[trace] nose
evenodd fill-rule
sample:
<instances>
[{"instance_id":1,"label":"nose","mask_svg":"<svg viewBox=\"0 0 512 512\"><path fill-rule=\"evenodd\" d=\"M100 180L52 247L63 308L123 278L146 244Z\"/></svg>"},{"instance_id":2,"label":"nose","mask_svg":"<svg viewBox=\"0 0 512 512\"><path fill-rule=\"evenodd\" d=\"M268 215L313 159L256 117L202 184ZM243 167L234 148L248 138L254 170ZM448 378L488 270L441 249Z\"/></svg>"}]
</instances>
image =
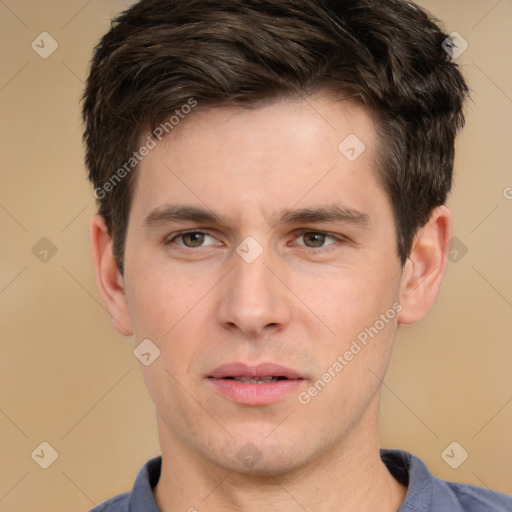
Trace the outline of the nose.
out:
<instances>
[{"instance_id":1,"label":"nose","mask_svg":"<svg viewBox=\"0 0 512 512\"><path fill-rule=\"evenodd\" d=\"M280 272L275 262L271 262L264 252L256 260L249 263L237 254L234 255L234 267L223 283L222 297L218 309L218 320L225 329L234 332L243 333L247 338L258 339L269 333L281 331L287 327L291 317L289 292L277 276ZM281 280L286 276L280 276ZM269 264L273 267L271 271Z\"/></svg>"}]
</instances>

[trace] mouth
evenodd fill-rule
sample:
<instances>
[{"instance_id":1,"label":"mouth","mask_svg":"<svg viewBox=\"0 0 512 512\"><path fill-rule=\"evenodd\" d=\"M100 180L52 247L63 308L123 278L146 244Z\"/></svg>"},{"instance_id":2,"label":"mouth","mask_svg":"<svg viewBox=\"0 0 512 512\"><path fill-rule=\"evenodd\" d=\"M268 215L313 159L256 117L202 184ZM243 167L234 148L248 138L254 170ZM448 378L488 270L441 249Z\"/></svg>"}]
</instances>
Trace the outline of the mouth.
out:
<instances>
[{"instance_id":1,"label":"mouth","mask_svg":"<svg viewBox=\"0 0 512 512\"><path fill-rule=\"evenodd\" d=\"M307 381L305 377L292 369L272 363L263 363L256 366L250 366L243 363L229 363L216 368L207 376L207 380L212 384L216 392L232 401L246 405L267 405L284 399Z\"/></svg>"},{"instance_id":2,"label":"mouth","mask_svg":"<svg viewBox=\"0 0 512 512\"><path fill-rule=\"evenodd\" d=\"M298 372L290 368L278 364L266 362L253 366L242 363L234 362L219 366L208 375L208 378L219 379L224 379L255 383L262 382L273 382L283 380L304 380L304 377Z\"/></svg>"},{"instance_id":3,"label":"mouth","mask_svg":"<svg viewBox=\"0 0 512 512\"><path fill-rule=\"evenodd\" d=\"M223 379L253 384L259 384L264 383L275 382L283 380L291 380L284 376L273 376L257 377L253 378L249 377L234 377L228 376Z\"/></svg>"}]
</instances>

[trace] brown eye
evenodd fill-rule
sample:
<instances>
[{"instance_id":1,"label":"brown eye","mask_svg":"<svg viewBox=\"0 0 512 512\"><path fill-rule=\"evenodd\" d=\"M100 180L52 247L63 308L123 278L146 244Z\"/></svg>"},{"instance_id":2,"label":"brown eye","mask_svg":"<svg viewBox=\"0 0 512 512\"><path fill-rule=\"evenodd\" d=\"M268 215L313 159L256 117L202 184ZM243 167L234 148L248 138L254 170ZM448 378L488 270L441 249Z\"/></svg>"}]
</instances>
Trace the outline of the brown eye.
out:
<instances>
[{"instance_id":1,"label":"brown eye","mask_svg":"<svg viewBox=\"0 0 512 512\"><path fill-rule=\"evenodd\" d=\"M302 230L297 233L297 236L294 241L294 244L300 246L305 247L309 249L327 249L331 245L333 245L341 241L345 238L340 235L340 236L333 235L322 231L318 231Z\"/></svg>"},{"instance_id":2,"label":"brown eye","mask_svg":"<svg viewBox=\"0 0 512 512\"><path fill-rule=\"evenodd\" d=\"M217 238L207 232L199 231L186 231L182 232L177 232L167 238L164 244L172 249L178 249L182 250L187 249L205 249L213 247L221 247L224 245Z\"/></svg>"},{"instance_id":3,"label":"brown eye","mask_svg":"<svg viewBox=\"0 0 512 512\"><path fill-rule=\"evenodd\" d=\"M190 231L188 232L182 232L176 234L165 243L170 244L175 244L182 247L189 248L196 248L209 246L216 245L217 240L212 236L207 233L199 231Z\"/></svg>"},{"instance_id":4,"label":"brown eye","mask_svg":"<svg viewBox=\"0 0 512 512\"><path fill-rule=\"evenodd\" d=\"M205 238L205 234L200 232L190 232L189 233L185 233L179 236L182 241L184 246L189 247L198 247L204 244Z\"/></svg>"},{"instance_id":5,"label":"brown eye","mask_svg":"<svg viewBox=\"0 0 512 512\"><path fill-rule=\"evenodd\" d=\"M306 232L302 234L303 241L306 247L314 248L318 248L323 246L326 240L327 236L325 233L315 232Z\"/></svg>"}]
</instances>

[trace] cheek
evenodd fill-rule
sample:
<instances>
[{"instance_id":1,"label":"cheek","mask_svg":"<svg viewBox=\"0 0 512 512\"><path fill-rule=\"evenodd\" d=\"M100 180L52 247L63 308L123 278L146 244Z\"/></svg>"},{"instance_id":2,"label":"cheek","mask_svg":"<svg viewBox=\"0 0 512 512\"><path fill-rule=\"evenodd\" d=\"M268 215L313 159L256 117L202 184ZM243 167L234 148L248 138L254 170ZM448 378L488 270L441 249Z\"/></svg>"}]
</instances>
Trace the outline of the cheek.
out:
<instances>
[{"instance_id":1,"label":"cheek","mask_svg":"<svg viewBox=\"0 0 512 512\"><path fill-rule=\"evenodd\" d=\"M141 259L140 263L133 266L133 271L127 281L131 284L127 290L127 295L132 321L137 338L153 336L158 339L163 339L169 337L181 322L200 310L199 303L204 295L215 283L213 277L198 276L192 272L185 272L181 269L174 269L168 262L146 261Z\"/></svg>"},{"instance_id":2,"label":"cheek","mask_svg":"<svg viewBox=\"0 0 512 512\"><path fill-rule=\"evenodd\" d=\"M341 269L335 273L319 275L315 277L297 276L291 286L310 308L335 335L335 339L347 341L369 326L374 324L393 304L397 300L399 287L398 275L392 268L380 269L367 268L351 268Z\"/></svg>"},{"instance_id":3,"label":"cheek","mask_svg":"<svg viewBox=\"0 0 512 512\"><path fill-rule=\"evenodd\" d=\"M160 350L160 357L149 367L141 367L151 395L155 401L163 388L172 394L179 391L179 387L173 377L182 383L187 380L194 364L206 350L211 349L212 338L210 336L214 329L214 312L209 291L213 289L218 280L210 275L201 277L193 273L186 273L163 267L153 266L151 271L141 271L129 290L129 301L136 342L149 338Z\"/></svg>"}]
</instances>

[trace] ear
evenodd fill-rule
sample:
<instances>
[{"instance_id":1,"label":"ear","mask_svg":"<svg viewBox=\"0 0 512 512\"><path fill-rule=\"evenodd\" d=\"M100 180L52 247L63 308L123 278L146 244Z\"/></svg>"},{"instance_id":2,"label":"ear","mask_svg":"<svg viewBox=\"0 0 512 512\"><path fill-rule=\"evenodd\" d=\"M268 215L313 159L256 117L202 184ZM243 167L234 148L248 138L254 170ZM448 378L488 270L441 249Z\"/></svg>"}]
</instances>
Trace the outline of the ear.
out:
<instances>
[{"instance_id":1,"label":"ear","mask_svg":"<svg viewBox=\"0 0 512 512\"><path fill-rule=\"evenodd\" d=\"M90 240L97 284L104 303L111 316L114 327L121 334L127 336L133 335L133 331L130 319L129 312L124 287L124 281L113 254L111 239L103 216L99 215L95 215L91 221L90 230Z\"/></svg>"},{"instance_id":2,"label":"ear","mask_svg":"<svg viewBox=\"0 0 512 512\"><path fill-rule=\"evenodd\" d=\"M416 322L422 319L430 309L435 300L446 268L448 247L451 237L451 214L448 208L443 205L434 209L427 224L418 230L414 240L411 252L403 268L400 290L400 302L403 308L397 318L399 323L408 324Z\"/></svg>"}]
</instances>

